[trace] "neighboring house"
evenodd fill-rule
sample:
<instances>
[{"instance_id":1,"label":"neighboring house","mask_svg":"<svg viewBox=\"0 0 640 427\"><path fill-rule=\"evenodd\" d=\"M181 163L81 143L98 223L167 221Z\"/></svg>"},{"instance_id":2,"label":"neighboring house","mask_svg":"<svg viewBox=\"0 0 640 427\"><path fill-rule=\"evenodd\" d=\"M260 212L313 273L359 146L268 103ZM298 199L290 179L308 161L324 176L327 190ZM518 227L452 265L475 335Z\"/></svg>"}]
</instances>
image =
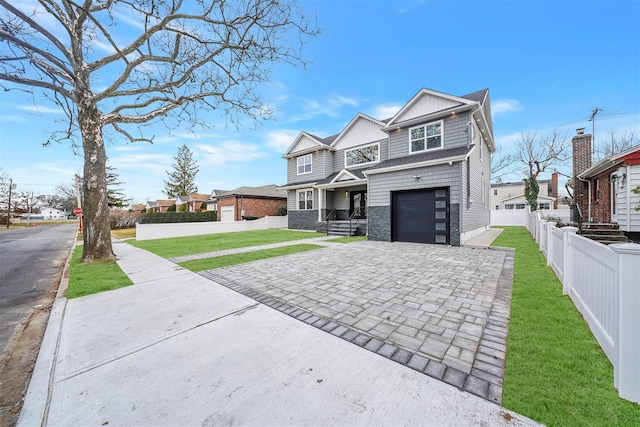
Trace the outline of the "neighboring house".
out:
<instances>
[{"instance_id":1,"label":"neighboring house","mask_svg":"<svg viewBox=\"0 0 640 427\"><path fill-rule=\"evenodd\" d=\"M585 134L583 129L578 129L578 134L573 138L574 174L574 199L579 207L584 220L597 223L617 223L620 230L630 233L640 233L640 211L635 209L640 206L640 194L636 194L632 190L640 186L640 145L608 157L591 166L591 135Z\"/></svg>"},{"instance_id":2,"label":"neighboring house","mask_svg":"<svg viewBox=\"0 0 640 427\"><path fill-rule=\"evenodd\" d=\"M154 212L159 213L164 213L168 211L169 207L173 206L175 204L175 200L160 200L160 199L155 201Z\"/></svg>"},{"instance_id":3,"label":"neighboring house","mask_svg":"<svg viewBox=\"0 0 640 427\"><path fill-rule=\"evenodd\" d=\"M277 216L281 207L287 205L287 199L284 193L280 192L275 184L257 187L249 187L243 186L216 196L218 209L217 216L219 222L239 221L247 217L256 218L261 218L265 216Z\"/></svg>"},{"instance_id":4,"label":"neighboring house","mask_svg":"<svg viewBox=\"0 0 640 427\"><path fill-rule=\"evenodd\" d=\"M491 209L497 210L524 209L527 203L524 193L524 181L518 182L496 183L491 184ZM558 175L555 171L550 180L538 180L539 192L537 200L538 204L538 209L558 209Z\"/></svg>"},{"instance_id":5,"label":"neighboring house","mask_svg":"<svg viewBox=\"0 0 640 427\"><path fill-rule=\"evenodd\" d=\"M155 212L156 202L157 201L147 201L145 205L145 209L147 213L150 213Z\"/></svg>"},{"instance_id":6,"label":"neighboring house","mask_svg":"<svg viewBox=\"0 0 640 427\"><path fill-rule=\"evenodd\" d=\"M299 134L283 156L287 161L287 184L280 188L288 192L289 229L325 230L327 218L339 220L354 218L365 224L370 240L420 242L458 245L490 227L489 186L491 178L490 156L495 150L491 118L489 91L485 89L460 97L422 88L392 119L380 120L361 114L356 115L340 133L324 138L305 132Z\"/></svg>"},{"instance_id":7,"label":"neighboring house","mask_svg":"<svg viewBox=\"0 0 640 427\"><path fill-rule=\"evenodd\" d=\"M64 211L59 209L51 208L42 208L44 209L40 209L40 214L45 220L54 219L66 219L67 217L67 212Z\"/></svg>"},{"instance_id":8,"label":"neighboring house","mask_svg":"<svg viewBox=\"0 0 640 427\"><path fill-rule=\"evenodd\" d=\"M132 212L140 213L144 210L146 209L146 205L142 204L133 204L132 208Z\"/></svg>"},{"instance_id":9,"label":"neighboring house","mask_svg":"<svg viewBox=\"0 0 640 427\"><path fill-rule=\"evenodd\" d=\"M186 205L188 202L189 196L185 195L183 196L179 196L175 199L176 211L180 211L182 205ZM186 210L188 210L188 208L183 208Z\"/></svg>"},{"instance_id":10,"label":"neighboring house","mask_svg":"<svg viewBox=\"0 0 640 427\"><path fill-rule=\"evenodd\" d=\"M206 201L207 209L207 211L216 211L218 210L217 201L217 195L220 194L228 192L228 190L214 189L211 193Z\"/></svg>"},{"instance_id":11,"label":"neighboring house","mask_svg":"<svg viewBox=\"0 0 640 427\"><path fill-rule=\"evenodd\" d=\"M207 204L206 203L210 196L209 194L192 193L187 196L188 209L186 210L189 212L198 212L202 210L203 203Z\"/></svg>"}]
</instances>

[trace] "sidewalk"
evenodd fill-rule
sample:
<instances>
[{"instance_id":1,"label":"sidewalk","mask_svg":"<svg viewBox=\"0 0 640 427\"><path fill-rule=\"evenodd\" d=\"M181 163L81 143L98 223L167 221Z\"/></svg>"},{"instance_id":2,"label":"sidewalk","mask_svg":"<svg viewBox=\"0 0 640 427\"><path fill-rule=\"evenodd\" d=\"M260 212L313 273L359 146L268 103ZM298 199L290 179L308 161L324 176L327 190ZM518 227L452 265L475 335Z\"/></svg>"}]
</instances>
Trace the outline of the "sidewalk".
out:
<instances>
[{"instance_id":1,"label":"sidewalk","mask_svg":"<svg viewBox=\"0 0 640 427\"><path fill-rule=\"evenodd\" d=\"M207 425L228 424L251 425L507 425L511 426L538 425L527 418L375 354L281 313L152 254L124 243L115 243L114 248L121 267L134 282L133 286L71 300L59 297L55 303L18 425Z\"/></svg>"}]
</instances>

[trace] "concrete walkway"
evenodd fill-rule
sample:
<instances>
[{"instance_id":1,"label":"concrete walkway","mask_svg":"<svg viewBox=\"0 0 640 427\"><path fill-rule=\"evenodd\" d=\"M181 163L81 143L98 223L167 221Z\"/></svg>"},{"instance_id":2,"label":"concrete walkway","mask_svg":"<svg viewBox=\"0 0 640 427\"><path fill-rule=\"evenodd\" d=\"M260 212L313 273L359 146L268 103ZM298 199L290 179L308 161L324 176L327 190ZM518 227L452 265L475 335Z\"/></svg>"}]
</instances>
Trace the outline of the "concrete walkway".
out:
<instances>
[{"instance_id":1,"label":"concrete walkway","mask_svg":"<svg viewBox=\"0 0 640 427\"><path fill-rule=\"evenodd\" d=\"M537 424L527 418L380 356L239 294L150 253L123 243L114 244L121 268L134 281L134 286L71 300L60 298L56 300L18 424L22 426L45 425L350 425L520 426Z\"/></svg>"}]
</instances>

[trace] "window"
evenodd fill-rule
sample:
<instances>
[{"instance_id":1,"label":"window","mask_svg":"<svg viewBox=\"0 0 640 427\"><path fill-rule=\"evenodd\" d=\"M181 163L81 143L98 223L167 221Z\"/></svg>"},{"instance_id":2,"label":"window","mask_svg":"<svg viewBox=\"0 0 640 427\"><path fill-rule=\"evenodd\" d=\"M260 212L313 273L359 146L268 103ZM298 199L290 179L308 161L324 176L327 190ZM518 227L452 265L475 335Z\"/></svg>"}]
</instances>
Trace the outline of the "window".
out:
<instances>
[{"instance_id":1,"label":"window","mask_svg":"<svg viewBox=\"0 0 640 427\"><path fill-rule=\"evenodd\" d=\"M345 167L353 166L375 162L379 162L379 144L373 144L368 146L351 149L345 152Z\"/></svg>"},{"instance_id":2,"label":"window","mask_svg":"<svg viewBox=\"0 0 640 427\"><path fill-rule=\"evenodd\" d=\"M298 175L310 173L312 172L312 154L306 154L308 155L301 156L297 158L297 173Z\"/></svg>"},{"instance_id":3,"label":"window","mask_svg":"<svg viewBox=\"0 0 640 427\"><path fill-rule=\"evenodd\" d=\"M493 195L496 196L498 195L498 189L494 189L493 191Z\"/></svg>"},{"instance_id":4,"label":"window","mask_svg":"<svg viewBox=\"0 0 640 427\"><path fill-rule=\"evenodd\" d=\"M298 210L313 210L313 189L306 189L304 190L298 190L297 193L298 206Z\"/></svg>"},{"instance_id":5,"label":"window","mask_svg":"<svg viewBox=\"0 0 640 427\"><path fill-rule=\"evenodd\" d=\"M500 210L500 206L499 205L495 205L495 210Z\"/></svg>"},{"instance_id":6,"label":"window","mask_svg":"<svg viewBox=\"0 0 640 427\"><path fill-rule=\"evenodd\" d=\"M409 131L410 137L410 152L411 154L423 151L442 148L442 136L443 120L411 128Z\"/></svg>"},{"instance_id":7,"label":"window","mask_svg":"<svg viewBox=\"0 0 640 427\"><path fill-rule=\"evenodd\" d=\"M600 181L598 178L595 182L595 200L598 201L599 201L600 197Z\"/></svg>"}]
</instances>

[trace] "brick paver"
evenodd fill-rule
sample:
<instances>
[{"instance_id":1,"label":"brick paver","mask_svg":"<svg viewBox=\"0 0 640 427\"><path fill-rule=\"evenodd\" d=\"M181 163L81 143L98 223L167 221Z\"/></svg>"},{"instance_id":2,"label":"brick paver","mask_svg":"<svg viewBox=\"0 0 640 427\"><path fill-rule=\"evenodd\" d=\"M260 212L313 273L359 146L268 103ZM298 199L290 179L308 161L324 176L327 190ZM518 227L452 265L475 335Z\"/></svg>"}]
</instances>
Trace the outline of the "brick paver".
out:
<instances>
[{"instance_id":1,"label":"brick paver","mask_svg":"<svg viewBox=\"0 0 640 427\"><path fill-rule=\"evenodd\" d=\"M334 244L327 248L203 272L201 274L298 319L421 372L482 397L500 403L501 398L513 267L513 252L488 248L452 247L433 245L364 241L344 245Z\"/></svg>"}]
</instances>

